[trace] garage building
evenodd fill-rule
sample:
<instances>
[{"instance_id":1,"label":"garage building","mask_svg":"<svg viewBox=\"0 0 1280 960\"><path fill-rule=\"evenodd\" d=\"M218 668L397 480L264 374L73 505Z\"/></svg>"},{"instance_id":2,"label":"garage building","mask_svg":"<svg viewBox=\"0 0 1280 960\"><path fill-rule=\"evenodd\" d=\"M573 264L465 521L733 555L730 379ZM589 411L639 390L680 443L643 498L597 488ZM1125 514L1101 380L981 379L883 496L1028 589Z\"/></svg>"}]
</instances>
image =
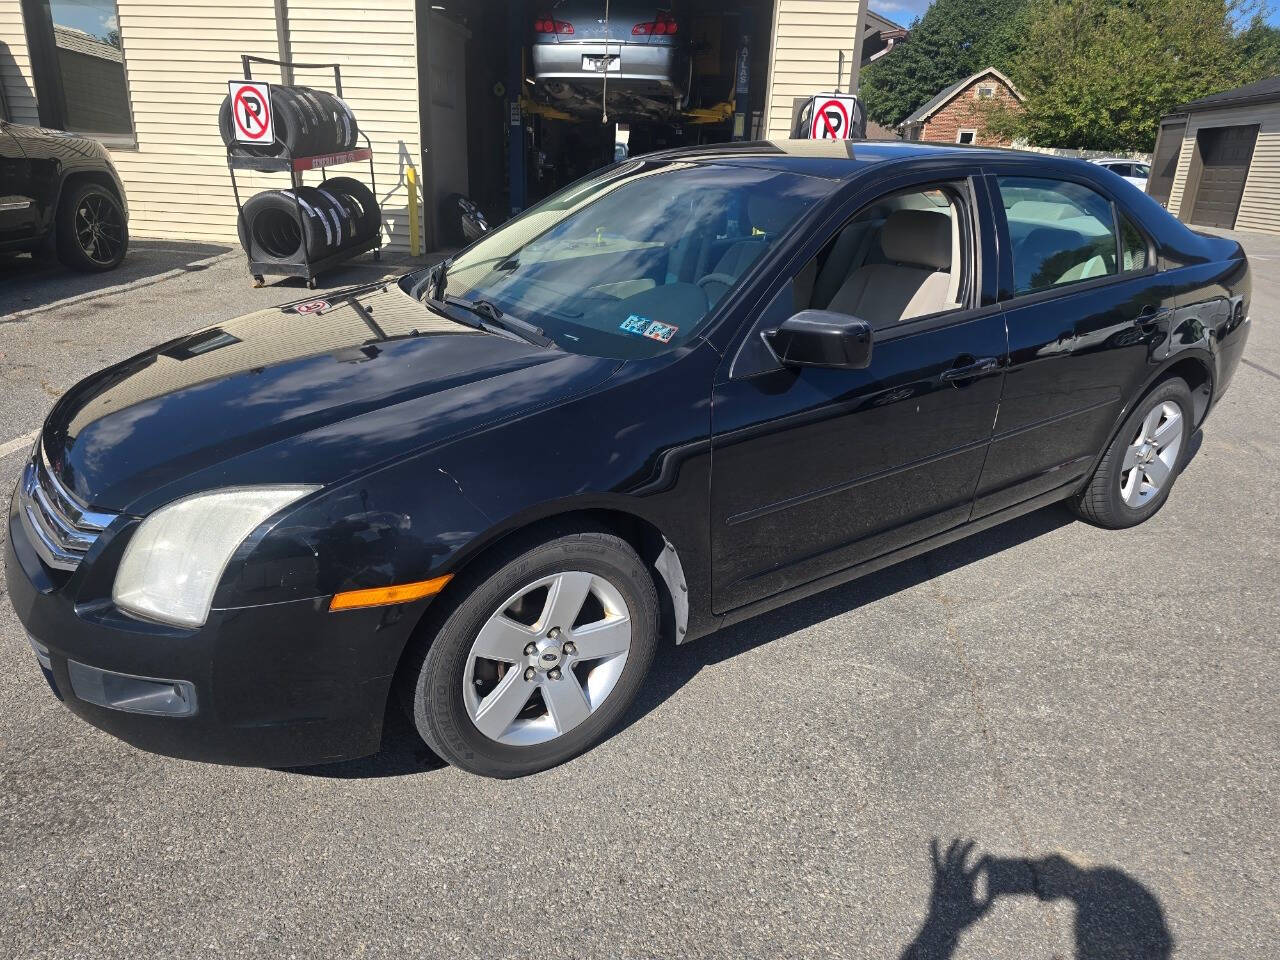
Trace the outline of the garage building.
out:
<instances>
[{"instance_id":1,"label":"garage building","mask_svg":"<svg viewBox=\"0 0 1280 960\"><path fill-rule=\"evenodd\" d=\"M1184 105L1162 118L1147 192L1185 222L1194 225L1280 234L1280 77L1273 77L1246 86L1212 95Z\"/></svg>"},{"instance_id":2,"label":"garage building","mask_svg":"<svg viewBox=\"0 0 1280 960\"><path fill-rule=\"evenodd\" d=\"M236 211L216 116L230 80L242 76L242 54L309 64L337 62L341 67L343 94L372 143L387 242L394 250L427 249L443 245L440 206L454 192L471 196L497 223L585 172L613 159L619 142L635 154L666 146L788 135L796 98L836 87L855 89L865 24L865 0L743 0L731 6L700 0L653 3L653 17L675 11L697 67L697 94L681 117L661 123L617 117L568 118L535 98L527 81L534 25L555 5L539 0L383 0L374 7L355 0L234 0L214 5L183 0L3 0L0 4L0 117L95 136L108 147L128 191L133 237L236 243ZM332 87L332 73L255 66L254 79ZM241 193L288 185L285 176L239 174ZM422 199L411 224L412 183ZM353 166L333 172L366 176Z\"/></svg>"}]
</instances>

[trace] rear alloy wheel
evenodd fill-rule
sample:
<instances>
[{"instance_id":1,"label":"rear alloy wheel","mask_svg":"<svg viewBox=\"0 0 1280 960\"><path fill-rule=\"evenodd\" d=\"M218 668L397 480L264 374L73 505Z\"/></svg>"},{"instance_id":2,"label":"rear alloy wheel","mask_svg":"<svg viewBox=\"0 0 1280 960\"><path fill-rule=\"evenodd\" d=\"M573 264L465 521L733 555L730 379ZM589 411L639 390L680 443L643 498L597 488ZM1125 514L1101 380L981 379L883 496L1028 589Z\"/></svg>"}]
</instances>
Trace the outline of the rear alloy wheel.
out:
<instances>
[{"instance_id":1,"label":"rear alloy wheel","mask_svg":"<svg viewBox=\"0 0 1280 960\"><path fill-rule=\"evenodd\" d=\"M415 682L405 693L421 736L442 758L473 773L501 777L521 776L561 763L598 742L628 709L646 674L657 644L658 602L653 580L641 559L627 543L607 532L588 532L564 536L496 559L490 569L471 573L470 592L458 599L435 638L420 656L420 666L404 675Z\"/></svg>"},{"instance_id":2,"label":"rear alloy wheel","mask_svg":"<svg viewBox=\"0 0 1280 960\"><path fill-rule=\"evenodd\" d=\"M1076 511L1084 518L1102 527L1119 528L1135 525L1149 518L1163 505L1180 470L1191 436L1192 398L1187 384L1180 379L1170 379L1160 384L1140 403L1121 428L1100 463L1094 476L1075 504Z\"/></svg>"},{"instance_id":3,"label":"rear alloy wheel","mask_svg":"<svg viewBox=\"0 0 1280 960\"><path fill-rule=\"evenodd\" d=\"M118 199L109 190L97 184L89 183L73 189L63 200L58 212L57 233L57 247L59 258L67 266L81 271L98 272L113 269L122 261L128 247L128 233L123 209Z\"/></svg>"}]
</instances>

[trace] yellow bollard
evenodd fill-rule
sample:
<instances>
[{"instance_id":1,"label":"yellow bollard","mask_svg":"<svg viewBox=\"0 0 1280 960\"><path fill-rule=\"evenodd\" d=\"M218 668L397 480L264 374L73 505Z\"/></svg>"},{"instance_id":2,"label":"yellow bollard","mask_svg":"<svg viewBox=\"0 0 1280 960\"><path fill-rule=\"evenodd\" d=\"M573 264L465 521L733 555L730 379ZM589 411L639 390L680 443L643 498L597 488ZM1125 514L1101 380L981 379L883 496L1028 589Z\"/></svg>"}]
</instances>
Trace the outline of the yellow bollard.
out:
<instances>
[{"instance_id":1,"label":"yellow bollard","mask_svg":"<svg viewBox=\"0 0 1280 960\"><path fill-rule=\"evenodd\" d=\"M417 180L417 174L414 166L408 164L406 177L408 197L408 208L411 255L416 257L421 254L421 245Z\"/></svg>"}]
</instances>

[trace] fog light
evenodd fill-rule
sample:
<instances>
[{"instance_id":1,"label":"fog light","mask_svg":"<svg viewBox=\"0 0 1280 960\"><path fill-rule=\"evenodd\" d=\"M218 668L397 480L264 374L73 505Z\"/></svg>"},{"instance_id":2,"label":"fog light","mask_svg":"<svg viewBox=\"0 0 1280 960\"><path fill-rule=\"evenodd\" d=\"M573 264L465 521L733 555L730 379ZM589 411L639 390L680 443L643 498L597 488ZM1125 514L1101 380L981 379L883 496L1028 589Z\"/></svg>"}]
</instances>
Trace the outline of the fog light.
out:
<instances>
[{"instance_id":1,"label":"fog light","mask_svg":"<svg viewBox=\"0 0 1280 960\"><path fill-rule=\"evenodd\" d=\"M155 679L129 675L104 670L68 660L68 672L74 694L83 701L124 712L168 716L188 716L196 713L196 698L194 686L188 681Z\"/></svg>"}]
</instances>

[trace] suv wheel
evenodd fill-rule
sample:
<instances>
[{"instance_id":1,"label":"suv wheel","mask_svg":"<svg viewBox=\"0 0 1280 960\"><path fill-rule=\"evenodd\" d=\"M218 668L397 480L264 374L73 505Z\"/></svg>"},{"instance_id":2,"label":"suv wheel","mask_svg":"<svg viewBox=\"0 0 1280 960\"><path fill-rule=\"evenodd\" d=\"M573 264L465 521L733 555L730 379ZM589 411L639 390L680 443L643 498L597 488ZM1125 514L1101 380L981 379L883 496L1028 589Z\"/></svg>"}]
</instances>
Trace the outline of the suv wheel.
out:
<instances>
[{"instance_id":1,"label":"suv wheel","mask_svg":"<svg viewBox=\"0 0 1280 960\"><path fill-rule=\"evenodd\" d=\"M64 196L57 212L56 234L58 258L69 268L90 272L99 272L114 269L124 258L128 244L128 230L123 208L112 191L96 183L86 183L73 188Z\"/></svg>"}]
</instances>

